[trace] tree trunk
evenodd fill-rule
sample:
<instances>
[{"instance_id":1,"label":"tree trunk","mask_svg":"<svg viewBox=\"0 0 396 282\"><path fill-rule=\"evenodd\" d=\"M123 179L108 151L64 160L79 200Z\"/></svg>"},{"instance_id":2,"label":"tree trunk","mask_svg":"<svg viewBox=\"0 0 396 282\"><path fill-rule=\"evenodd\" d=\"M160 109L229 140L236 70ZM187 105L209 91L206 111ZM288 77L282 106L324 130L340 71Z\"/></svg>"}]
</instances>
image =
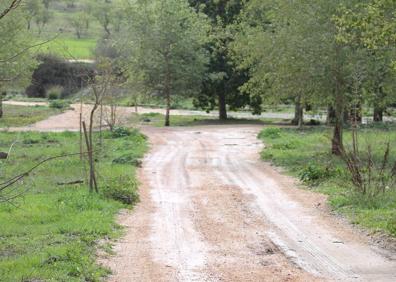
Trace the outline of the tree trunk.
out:
<instances>
[{"instance_id":1,"label":"tree trunk","mask_svg":"<svg viewBox=\"0 0 396 282\"><path fill-rule=\"evenodd\" d=\"M354 124L362 124L363 119L362 114L362 108L361 103L358 103L352 107L350 111L350 119L353 125Z\"/></svg>"},{"instance_id":2,"label":"tree trunk","mask_svg":"<svg viewBox=\"0 0 396 282\"><path fill-rule=\"evenodd\" d=\"M226 95L225 91L220 91L218 95L219 113L219 119L222 120L227 120L228 116L227 114L226 101Z\"/></svg>"},{"instance_id":3,"label":"tree trunk","mask_svg":"<svg viewBox=\"0 0 396 282\"><path fill-rule=\"evenodd\" d=\"M300 128L301 123L301 119L303 119L303 109L301 101L301 96L297 96L295 100L295 110L294 119L292 121L292 125L299 126Z\"/></svg>"},{"instance_id":4,"label":"tree trunk","mask_svg":"<svg viewBox=\"0 0 396 282\"><path fill-rule=\"evenodd\" d=\"M90 115L90 120L88 136L89 150L88 157L89 155L90 171L90 188L92 192L93 188L98 194L98 189L95 172L93 149L93 132L94 116L95 112L98 107L99 106L96 102L92 109Z\"/></svg>"},{"instance_id":5,"label":"tree trunk","mask_svg":"<svg viewBox=\"0 0 396 282\"><path fill-rule=\"evenodd\" d=\"M3 99L4 98L0 97L0 118L4 117L3 116Z\"/></svg>"},{"instance_id":6,"label":"tree trunk","mask_svg":"<svg viewBox=\"0 0 396 282\"><path fill-rule=\"evenodd\" d=\"M333 137L332 142L332 154L340 156L343 150L343 140L342 136L343 134L343 128L342 111L343 110L339 111L336 110L336 116L335 120Z\"/></svg>"},{"instance_id":7,"label":"tree trunk","mask_svg":"<svg viewBox=\"0 0 396 282\"><path fill-rule=\"evenodd\" d=\"M333 107L334 106L328 106L327 113L327 115L326 122L328 126L333 125L335 122L335 111Z\"/></svg>"},{"instance_id":8,"label":"tree trunk","mask_svg":"<svg viewBox=\"0 0 396 282\"><path fill-rule=\"evenodd\" d=\"M374 111L373 118L374 122L383 122L383 118L384 108L378 106L374 106Z\"/></svg>"},{"instance_id":9,"label":"tree trunk","mask_svg":"<svg viewBox=\"0 0 396 282\"><path fill-rule=\"evenodd\" d=\"M338 81L336 82L334 110L335 114L334 127L334 131L332 141L332 154L339 156L341 155L344 149L343 144L343 136L344 114L344 104L341 90L341 86L340 86Z\"/></svg>"},{"instance_id":10,"label":"tree trunk","mask_svg":"<svg viewBox=\"0 0 396 282\"><path fill-rule=\"evenodd\" d=\"M165 122L165 126L168 127L170 126L170 111L171 103L170 94L168 90L167 90L165 94L166 94L166 109Z\"/></svg>"},{"instance_id":11,"label":"tree trunk","mask_svg":"<svg viewBox=\"0 0 396 282\"><path fill-rule=\"evenodd\" d=\"M304 108L302 107L300 107L298 118L298 128L301 129L303 128L304 124Z\"/></svg>"},{"instance_id":12,"label":"tree trunk","mask_svg":"<svg viewBox=\"0 0 396 282\"><path fill-rule=\"evenodd\" d=\"M166 70L167 68L165 79L165 86L164 90L166 98L166 109L165 122L165 126L168 127L170 126L170 117L171 99L170 95L171 89L171 73L170 69L169 58L168 53L165 57L166 65Z\"/></svg>"},{"instance_id":13,"label":"tree trunk","mask_svg":"<svg viewBox=\"0 0 396 282\"><path fill-rule=\"evenodd\" d=\"M344 149L343 144L343 112L345 105L344 101L343 84L344 84L342 75L341 70L342 68L340 56L340 46L336 44L335 48L336 54L336 58L334 71L333 76L334 74L334 102L335 118L334 131L332 141L332 154L339 156L343 153Z\"/></svg>"}]
</instances>

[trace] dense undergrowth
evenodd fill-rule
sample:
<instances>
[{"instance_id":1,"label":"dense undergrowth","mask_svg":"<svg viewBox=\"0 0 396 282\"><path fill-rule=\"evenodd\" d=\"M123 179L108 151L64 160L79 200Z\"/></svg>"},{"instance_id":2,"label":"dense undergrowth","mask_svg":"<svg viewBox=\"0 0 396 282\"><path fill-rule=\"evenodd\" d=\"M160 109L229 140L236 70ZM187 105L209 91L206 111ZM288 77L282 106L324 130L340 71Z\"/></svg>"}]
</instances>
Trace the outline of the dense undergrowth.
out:
<instances>
[{"instance_id":1,"label":"dense undergrowth","mask_svg":"<svg viewBox=\"0 0 396 282\"><path fill-rule=\"evenodd\" d=\"M396 187L387 187L385 193L373 197L358 193L351 183L351 179L344 162L338 157L331 155L330 148L331 129L322 128L308 128L304 130L285 128L267 128L260 133L259 137L265 143L266 147L262 152L262 158L271 161L276 165L286 168L292 174L314 190L329 195L329 202L335 210L347 216L352 223L361 225L373 231L380 231L396 236ZM364 126L360 131L360 141L359 145L362 151L371 144L374 162L381 163L387 140L396 141L396 133L391 125ZM345 144L351 144L351 132L345 132ZM395 162L396 156L394 149L389 156L391 162Z\"/></svg>"},{"instance_id":2,"label":"dense undergrowth","mask_svg":"<svg viewBox=\"0 0 396 282\"><path fill-rule=\"evenodd\" d=\"M96 165L99 182L100 194L89 193L86 184L66 184L72 182L86 180L86 170L78 155L53 161L40 167L18 184L15 193L23 192L23 195L9 203L0 203L0 281L98 281L108 272L95 263L95 250L98 240L117 237L122 231L115 221L115 216L121 208L130 207L138 200L137 183L135 177L136 162L117 162L121 158L132 160L139 160L146 150L146 138L137 131L118 130L114 133L104 132L102 145L96 159ZM0 161L0 181L2 182L10 177L28 169L41 160L51 156L79 152L79 138L77 133L64 132L66 133L0 133L0 151L7 151L12 143L16 141L8 160Z\"/></svg>"}]
</instances>

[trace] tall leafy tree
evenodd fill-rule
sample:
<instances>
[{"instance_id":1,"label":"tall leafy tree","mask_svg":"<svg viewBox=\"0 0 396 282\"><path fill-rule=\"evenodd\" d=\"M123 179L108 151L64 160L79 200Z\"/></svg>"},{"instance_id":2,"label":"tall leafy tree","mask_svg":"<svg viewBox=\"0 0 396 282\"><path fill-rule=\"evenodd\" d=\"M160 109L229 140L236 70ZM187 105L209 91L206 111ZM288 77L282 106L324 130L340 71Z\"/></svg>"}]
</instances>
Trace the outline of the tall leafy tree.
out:
<instances>
[{"instance_id":1,"label":"tall leafy tree","mask_svg":"<svg viewBox=\"0 0 396 282\"><path fill-rule=\"evenodd\" d=\"M356 66L362 53L357 52L349 45L337 40L337 30L336 25L332 18L336 15L341 4L352 5L355 1L338 0L332 1L318 0L281 1L269 0L263 1L251 0L244 10L244 16L234 49L240 65L249 68L251 77L248 83L242 88L250 92L261 91L265 99L277 101L281 98L293 97L297 103L314 103L322 106L328 104L333 108L335 113L334 124L334 132L332 140L332 152L339 155L343 149L343 140L342 135L345 110L351 102L352 90L357 89L360 95L362 88L360 69Z\"/></svg>"},{"instance_id":2,"label":"tall leafy tree","mask_svg":"<svg viewBox=\"0 0 396 282\"><path fill-rule=\"evenodd\" d=\"M19 4L20 1L10 0L0 2L0 84L1 95L5 89L11 85L15 87L24 82L27 82L33 66L36 63L29 53L31 45L31 39L24 24L25 13ZM2 115L1 102L2 96L0 98L0 118Z\"/></svg>"},{"instance_id":3,"label":"tall leafy tree","mask_svg":"<svg viewBox=\"0 0 396 282\"><path fill-rule=\"evenodd\" d=\"M208 61L207 53L203 47L207 40L208 22L203 15L194 11L185 0L142 0L140 1L130 1L126 9L128 21L125 26L120 32L120 36L117 41L117 47L123 58L124 67L128 70L130 82L142 86L151 93L156 93L164 98L166 105L165 125L170 126L170 113L171 101L175 95L192 95L199 92Z\"/></svg>"},{"instance_id":4,"label":"tall leafy tree","mask_svg":"<svg viewBox=\"0 0 396 282\"><path fill-rule=\"evenodd\" d=\"M31 68L34 61L29 52L31 45L31 38L24 25L23 20L26 15L24 10L20 7L12 10L5 16L0 19L0 87L9 84L14 84L18 81L22 81L28 77L32 70ZM13 1L7 0L0 3L0 11L5 11Z\"/></svg>"},{"instance_id":5,"label":"tall leafy tree","mask_svg":"<svg viewBox=\"0 0 396 282\"><path fill-rule=\"evenodd\" d=\"M247 81L247 73L243 70L237 69L231 57L229 50L229 46L233 39L233 34L230 28L237 18L246 0L189 0L190 4L198 11L204 12L209 18L211 22L210 40L206 47L210 54L210 58L209 71L204 81L201 94L195 101L195 105L209 111L218 106L220 119L227 119L227 105L232 109L236 109L241 108L249 104L253 106L255 112L260 113L258 100L250 99L250 96L239 91L239 87Z\"/></svg>"}]
</instances>

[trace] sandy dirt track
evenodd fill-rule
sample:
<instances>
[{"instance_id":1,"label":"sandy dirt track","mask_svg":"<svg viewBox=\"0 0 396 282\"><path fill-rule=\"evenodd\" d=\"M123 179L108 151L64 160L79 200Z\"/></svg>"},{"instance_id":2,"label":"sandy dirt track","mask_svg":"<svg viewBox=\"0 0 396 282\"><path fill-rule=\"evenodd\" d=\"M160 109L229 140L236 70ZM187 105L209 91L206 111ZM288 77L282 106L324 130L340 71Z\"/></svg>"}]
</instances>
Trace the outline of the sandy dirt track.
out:
<instances>
[{"instance_id":1,"label":"sandy dirt track","mask_svg":"<svg viewBox=\"0 0 396 282\"><path fill-rule=\"evenodd\" d=\"M392 254L369 245L365 238L328 214L323 196L296 188L293 180L280 174L276 170L259 160L259 152L262 147L256 136L261 127L251 126L219 126L211 127L157 129L149 128L144 129L152 144L152 150L145 159L140 178L143 184L141 188L141 202L132 212L126 212L120 216L120 221L126 228L126 236L115 245L115 256L101 259L102 263L111 268L114 274L109 281L319 281L323 280L350 281L396 281L396 261Z\"/></svg>"}]
</instances>

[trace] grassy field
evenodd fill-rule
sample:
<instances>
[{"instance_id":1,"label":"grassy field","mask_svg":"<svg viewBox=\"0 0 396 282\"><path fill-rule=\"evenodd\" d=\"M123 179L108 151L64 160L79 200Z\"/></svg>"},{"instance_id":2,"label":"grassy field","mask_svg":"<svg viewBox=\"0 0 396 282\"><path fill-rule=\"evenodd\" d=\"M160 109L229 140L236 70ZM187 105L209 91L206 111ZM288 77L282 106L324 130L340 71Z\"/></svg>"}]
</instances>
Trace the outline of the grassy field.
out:
<instances>
[{"instance_id":1,"label":"grassy field","mask_svg":"<svg viewBox=\"0 0 396 282\"><path fill-rule=\"evenodd\" d=\"M0 202L0 281L98 281L109 272L95 264L95 252L98 240L112 238L120 235L121 231L115 222L115 216L121 208L132 207L138 198L135 170L147 147L145 137L135 131L118 130L116 134L104 133L102 152L97 154L96 166L98 173L100 194L89 194L86 184L66 185L59 184L81 180L85 180L85 167L77 156L54 160L40 167L16 185L16 190L9 192L13 195L23 192L22 196L12 201L12 204ZM2 182L14 175L21 173L47 157L79 151L78 134L66 132L67 133L0 133L0 151L7 151L11 143L17 141L12 150L9 160L0 162L0 181Z\"/></svg>"},{"instance_id":2,"label":"grassy field","mask_svg":"<svg viewBox=\"0 0 396 282\"><path fill-rule=\"evenodd\" d=\"M23 106L7 105L3 105L3 109L4 113L3 116L0 120L0 128L11 127L17 127L26 126L45 119L52 115L62 112L58 109L51 108L44 106L35 106L31 107Z\"/></svg>"},{"instance_id":3,"label":"grassy field","mask_svg":"<svg viewBox=\"0 0 396 282\"><path fill-rule=\"evenodd\" d=\"M96 39L84 38L80 39L72 38L58 38L43 45L37 48L36 52L41 53L48 53L53 54L65 59L94 59L94 52L96 45Z\"/></svg>"},{"instance_id":4,"label":"grassy field","mask_svg":"<svg viewBox=\"0 0 396 282\"><path fill-rule=\"evenodd\" d=\"M302 131L291 129L267 128L259 136L267 146L262 153L262 158L271 161L278 166L285 167L293 175L299 178L313 190L329 195L329 202L334 209L347 217L352 223L361 225L374 232L380 231L396 236L396 187L389 187L385 194L374 197L364 196L356 192L351 183L349 175L342 160L330 154L330 144L331 130L326 128L306 129ZM370 144L372 145L374 158L377 164L381 162L384 152L384 144L387 140L396 141L396 133L393 127L385 126L381 128L366 128L361 130L360 137L360 144L362 152ZM345 134L346 145L350 143L351 137L350 133ZM391 161L395 161L396 156L393 151L390 155Z\"/></svg>"}]
</instances>

